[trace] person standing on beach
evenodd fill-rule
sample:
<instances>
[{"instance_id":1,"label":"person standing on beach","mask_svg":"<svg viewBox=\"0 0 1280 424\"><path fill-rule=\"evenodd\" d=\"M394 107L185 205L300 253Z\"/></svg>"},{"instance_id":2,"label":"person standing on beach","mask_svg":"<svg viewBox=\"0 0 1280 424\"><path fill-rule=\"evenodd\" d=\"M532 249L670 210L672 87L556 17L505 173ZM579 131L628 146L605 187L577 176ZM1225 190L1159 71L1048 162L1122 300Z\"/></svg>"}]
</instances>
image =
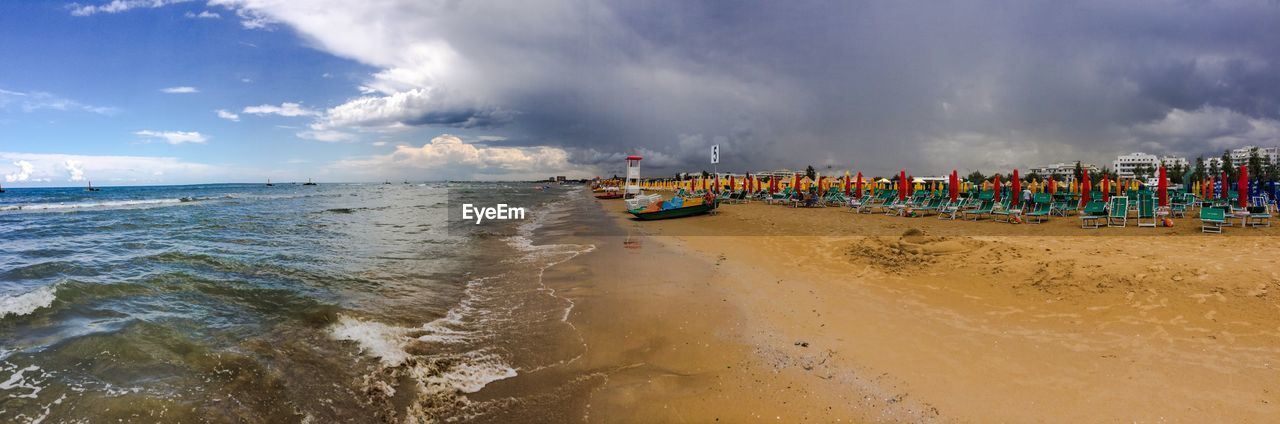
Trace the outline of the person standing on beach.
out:
<instances>
[{"instance_id":1,"label":"person standing on beach","mask_svg":"<svg viewBox=\"0 0 1280 424\"><path fill-rule=\"evenodd\" d=\"M1022 193L1022 204L1025 207L1031 203L1032 197L1032 193L1028 188L1024 187Z\"/></svg>"}]
</instances>

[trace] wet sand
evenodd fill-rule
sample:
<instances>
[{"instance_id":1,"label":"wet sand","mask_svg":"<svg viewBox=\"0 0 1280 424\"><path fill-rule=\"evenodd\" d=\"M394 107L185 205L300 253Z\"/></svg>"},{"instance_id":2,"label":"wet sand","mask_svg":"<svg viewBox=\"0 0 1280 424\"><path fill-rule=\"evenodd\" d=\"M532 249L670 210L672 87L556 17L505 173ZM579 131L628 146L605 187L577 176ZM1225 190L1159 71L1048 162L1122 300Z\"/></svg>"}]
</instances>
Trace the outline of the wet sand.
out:
<instances>
[{"instance_id":1,"label":"wet sand","mask_svg":"<svg viewBox=\"0 0 1280 424\"><path fill-rule=\"evenodd\" d=\"M602 212L614 217L629 237L604 237L598 250L548 271L547 284L562 287L576 304L569 317L587 347L577 366L603 377L585 403L587 420L636 422L781 420L786 421L1074 421L1207 421L1266 422L1279 415L1280 305L1271 291L1280 290L1276 229L1228 228L1226 235L1200 235L1196 219L1179 219L1175 228L1116 228L1081 230L1077 217L1057 218L1044 225L960 222L853 214L841 208L800 209L759 204L725 205L718 215L656 222L633 221L623 216L621 201L601 201Z\"/></svg>"}]
</instances>

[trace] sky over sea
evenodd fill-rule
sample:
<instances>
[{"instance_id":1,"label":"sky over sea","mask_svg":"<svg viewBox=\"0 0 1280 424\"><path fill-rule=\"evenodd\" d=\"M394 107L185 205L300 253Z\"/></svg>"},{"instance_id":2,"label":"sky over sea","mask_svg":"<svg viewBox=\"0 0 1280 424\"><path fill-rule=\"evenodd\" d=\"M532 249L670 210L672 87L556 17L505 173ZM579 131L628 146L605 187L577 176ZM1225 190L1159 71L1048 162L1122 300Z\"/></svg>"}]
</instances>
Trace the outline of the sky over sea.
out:
<instances>
[{"instance_id":1,"label":"sky over sea","mask_svg":"<svg viewBox=\"0 0 1280 424\"><path fill-rule=\"evenodd\" d=\"M626 154L643 154L647 176L708 169L709 145L721 144L721 170L747 171L811 165L877 175L905 168L918 175L974 170L993 172L1074 160L1107 164L1118 154L1136 151L1187 156L1217 155L1229 147L1280 145L1280 1L1167 1L737 2L543 0L476 1L83 0L0 3L0 171L6 187L221 182L470 179L519 179L616 174Z\"/></svg>"}]
</instances>

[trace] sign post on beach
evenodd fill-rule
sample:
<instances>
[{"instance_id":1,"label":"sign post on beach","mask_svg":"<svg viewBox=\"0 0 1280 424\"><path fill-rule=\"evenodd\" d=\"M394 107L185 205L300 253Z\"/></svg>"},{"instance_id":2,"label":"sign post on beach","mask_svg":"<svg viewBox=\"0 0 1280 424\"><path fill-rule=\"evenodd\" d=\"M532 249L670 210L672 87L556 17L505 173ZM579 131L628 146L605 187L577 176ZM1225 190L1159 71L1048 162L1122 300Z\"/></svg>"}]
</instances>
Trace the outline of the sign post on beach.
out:
<instances>
[{"instance_id":1,"label":"sign post on beach","mask_svg":"<svg viewBox=\"0 0 1280 424\"><path fill-rule=\"evenodd\" d=\"M712 145L711 156L711 162L713 165L713 172L716 176L716 180L717 186L714 190L718 193L720 191L719 184L718 169L719 157L719 144Z\"/></svg>"}]
</instances>

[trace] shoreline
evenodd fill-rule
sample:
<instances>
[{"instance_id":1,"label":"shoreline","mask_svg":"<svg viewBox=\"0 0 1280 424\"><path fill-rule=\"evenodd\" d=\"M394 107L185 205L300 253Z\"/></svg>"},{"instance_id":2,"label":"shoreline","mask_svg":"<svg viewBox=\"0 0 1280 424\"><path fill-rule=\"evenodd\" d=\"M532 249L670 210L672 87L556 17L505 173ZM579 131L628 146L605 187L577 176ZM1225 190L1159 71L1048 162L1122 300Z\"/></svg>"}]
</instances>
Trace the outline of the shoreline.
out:
<instances>
[{"instance_id":1,"label":"shoreline","mask_svg":"<svg viewBox=\"0 0 1280 424\"><path fill-rule=\"evenodd\" d=\"M648 223L633 221L622 215L621 202L595 202L641 248L606 247L563 264L586 269L609 262L606 255L631 254L630 262L662 266L628 265L592 282L625 287L602 293L568 293L580 300L572 317L588 346L587 362L598 368L617 368L592 395L588 408L591 420L615 421L643 417L651 421L737 419L892 421L1032 421L1052 417L1075 421L1258 420L1280 413L1274 364L1280 360L1280 334L1273 291L1280 290L1280 277L1267 266L1280 249L1268 243L1272 230L1231 228L1227 236L1183 237L1193 217L1172 228L1080 230L1076 237L1057 234L1076 217L1056 218L1059 227L960 222L862 215L839 221L840 209L802 210L756 204L725 206L719 215ZM702 346L670 346L670 337L651 329L669 324L676 334L702 342ZM702 274L661 277L693 268ZM877 225L871 235L851 227ZM668 341L637 350L645 341ZM800 219L806 212L824 225ZM924 234L902 235L914 227ZM1242 249L1253 255L1226 255ZM685 356L663 355L665 348Z\"/></svg>"}]
</instances>

